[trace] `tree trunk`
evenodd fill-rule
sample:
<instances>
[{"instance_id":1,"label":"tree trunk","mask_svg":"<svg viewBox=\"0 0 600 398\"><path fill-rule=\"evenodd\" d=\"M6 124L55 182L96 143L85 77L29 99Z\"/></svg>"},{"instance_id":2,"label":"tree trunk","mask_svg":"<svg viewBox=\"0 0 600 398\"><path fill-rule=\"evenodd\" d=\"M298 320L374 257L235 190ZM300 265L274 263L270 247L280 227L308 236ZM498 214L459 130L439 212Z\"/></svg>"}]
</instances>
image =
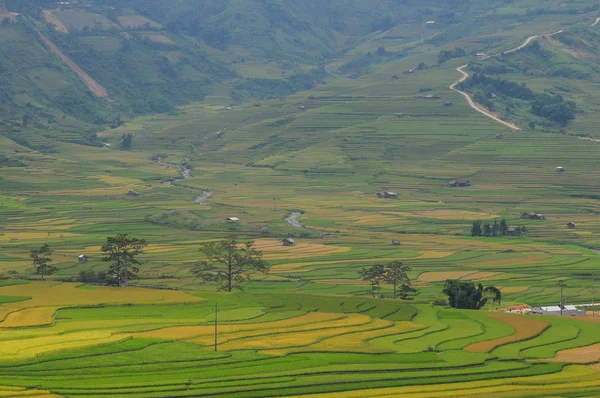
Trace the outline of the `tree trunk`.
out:
<instances>
[{"instance_id":1,"label":"tree trunk","mask_svg":"<svg viewBox=\"0 0 600 398\"><path fill-rule=\"evenodd\" d=\"M231 292L232 290L232 277L233 279L232 268L231 259L229 259L228 264L228 292Z\"/></svg>"}]
</instances>

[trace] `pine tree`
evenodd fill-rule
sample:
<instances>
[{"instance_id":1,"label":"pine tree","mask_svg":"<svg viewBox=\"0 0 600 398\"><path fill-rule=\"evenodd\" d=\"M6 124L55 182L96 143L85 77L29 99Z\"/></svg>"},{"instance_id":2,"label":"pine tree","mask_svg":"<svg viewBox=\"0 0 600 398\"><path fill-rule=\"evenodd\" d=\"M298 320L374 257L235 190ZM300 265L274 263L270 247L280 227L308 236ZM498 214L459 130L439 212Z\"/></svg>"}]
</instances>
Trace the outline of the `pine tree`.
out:
<instances>
[{"instance_id":1,"label":"pine tree","mask_svg":"<svg viewBox=\"0 0 600 398\"><path fill-rule=\"evenodd\" d=\"M482 221L478 220L474 222L473 223L473 224L471 232L471 236L481 236L482 234L481 222Z\"/></svg>"},{"instance_id":2,"label":"pine tree","mask_svg":"<svg viewBox=\"0 0 600 398\"><path fill-rule=\"evenodd\" d=\"M490 237L492 234L493 233L492 228L489 223L484 224L483 233L486 237Z\"/></svg>"},{"instance_id":3,"label":"pine tree","mask_svg":"<svg viewBox=\"0 0 600 398\"><path fill-rule=\"evenodd\" d=\"M506 220L503 218L500 223L500 231L501 235L505 236L509 228Z\"/></svg>"}]
</instances>

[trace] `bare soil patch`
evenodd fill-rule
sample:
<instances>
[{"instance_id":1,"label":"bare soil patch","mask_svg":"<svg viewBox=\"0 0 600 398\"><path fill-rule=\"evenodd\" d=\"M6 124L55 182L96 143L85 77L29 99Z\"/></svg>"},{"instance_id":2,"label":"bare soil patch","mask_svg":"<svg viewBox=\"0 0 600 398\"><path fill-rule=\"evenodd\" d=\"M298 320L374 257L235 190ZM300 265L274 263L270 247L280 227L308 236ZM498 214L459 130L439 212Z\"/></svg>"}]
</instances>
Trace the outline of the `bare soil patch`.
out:
<instances>
[{"instance_id":1,"label":"bare soil patch","mask_svg":"<svg viewBox=\"0 0 600 398\"><path fill-rule=\"evenodd\" d=\"M44 10L44 16L48 24L54 26L55 30L59 32L65 33L69 33L68 30L60 20L49 10Z\"/></svg>"},{"instance_id":2,"label":"bare soil patch","mask_svg":"<svg viewBox=\"0 0 600 398\"><path fill-rule=\"evenodd\" d=\"M158 28L158 29L162 28L162 25L148 18L137 15L132 16L119 16L119 23L121 27L126 28L140 28L146 26L150 28Z\"/></svg>"},{"instance_id":3,"label":"bare soil patch","mask_svg":"<svg viewBox=\"0 0 600 398\"><path fill-rule=\"evenodd\" d=\"M153 42L165 44L175 45L176 44L174 41L163 35L155 34L150 34L148 35L144 35L143 37L148 39Z\"/></svg>"},{"instance_id":4,"label":"bare soil patch","mask_svg":"<svg viewBox=\"0 0 600 398\"><path fill-rule=\"evenodd\" d=\"M106 98L108 97L108 93L106 89L92 78L84 71L74 62L68 57L61 52L60 49L45 36L41 32L39 29L35 28L38 34L44 43L64 62L81 78L88 87L97 97Z\"/></svg>"}]
</instances>

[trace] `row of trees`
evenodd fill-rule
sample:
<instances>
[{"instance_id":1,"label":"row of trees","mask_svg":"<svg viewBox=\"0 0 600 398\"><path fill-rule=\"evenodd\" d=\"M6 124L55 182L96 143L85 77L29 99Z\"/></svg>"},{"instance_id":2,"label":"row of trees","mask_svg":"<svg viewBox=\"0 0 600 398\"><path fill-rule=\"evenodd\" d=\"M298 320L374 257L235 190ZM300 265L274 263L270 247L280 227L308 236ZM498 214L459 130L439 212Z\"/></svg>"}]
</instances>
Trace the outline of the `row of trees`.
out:
<instances>
[{"instance_id":1,"label":"row of trees","mask_svg":"<svg viewBox=\"0 0 600 398\"><path fill-rule=\"evenodd\" d=\"M466 52L465 49L461 48L456 48L453 50L443 50L439 52L438 57L438 61L440 64L446 62L446 61L454 58L458 58L466 56Z\"/></svg>"},{"instance_id":2,"label":"row of trees","mask_svg":"<svg viewBox=\"0 0 600 398\"><path fill-rule=\"evenodd\" d=\"M197 263L191 270L192 275L204 282L217 284L217 290L230 292L235 289L243 290L241 284L250 279L251 273L268 273L270 267L262 258L262 252L256 249L253 242L241 244L233 236L220 241L205 243L200 249L208 259ZM80 276L82 282L90 283L107 282L112 285L127 286L128 282L136 277L141 263L137 257L148 244L145 240L122 234L107 238L101 249L105 256L103 260L110 263L107 274L83 270ZM387 264L376 264L368 268L364 268L360 271L361 279L370 283L373 297L381 296L381 283L393 285L393 297L405 300L418 291L412 287L408 273L412 269L398 260ZM480 309L490 302L501 303L501 291L495 287L456 280L447 280L442 291L448 298L448 303L451 307L459 309ZM52 251L46 243L40 249L32 250L31 255L37 273L43 278L53 274L59 269L52 265Z\"/></svg>"},{"instance_id":3,"label":"row of trees","mask_svg":"<svg viewBox=\"0 0 600 398\"><path fill-rule=\"evenodd\" d=\"M409 295L418 291L411 286L411 282L407 274L411 269L410 267L397 260L386 265L380 264L373 265L369 268L363 268L360 272L363 281L367 281L370 283L373 297L375 298L375 292L377 291L378 296L382 297L381 292L381 284L385 283L393 285L393 296L395 300L398 296L402 299L407 299Z\"/></svg>"},{"instance_id":4,"label":"row of trees","mask_svg":"<svg viewBox=\"0 0 600 398\"><path fill-rule=\"evenodd\" d=\"M191 269L192 274L203 281L217 284L217 289L230 292L234 289L242 289L241 283L249 279L252 272L267 273L269 269L268 264L262 260L262 253L254 247L253 242L248 242L241 246L234 236L221 241L205 243L200 249L208 259L198 263ZM102 272L84 271L80 272L80 280L85 283L105 283L118 286L126 286L130 280L137 278L137 274L142 263L138 257L147 245L146 240L133 237L126 234L120 234L113 237L107 237L105 244L101 247L101 251L104 255L103 261L110 263L107 274ZM39 249L31 250L30 254L36 274L41 275L42 279L57 272L58 268L52 265L53 250L46 244Z\"/></svg>"},{"instance_id":5,"label":"row of trees","mask_svg":"<svg viewBox=\"0 0 600 398\"><path fill-rule=\"evenodd\" d=\"M499 223L495 219L493 224L487 223L483 224L481 220L478 220L473 223L471 231L471 236L484 236L488 237L497 236L503 236L507 235L509 231L509 227L504 217ZM518 235L524 235L528 232L526 226L521 226L517 228L518 231Z\"/></svg>"},{"instance_id":6,"label":"row of trees","mask_svg":"<svg viewBox=\"0 0 600 398\"><path fill-rule=\"evenodd\" d=\"M126 234L120 234L113 237L108 237L105 243L101 248L102 253L105 255L103 260L110 263L108 271L106 275L101 278L106 281L110 284L120 286L126 286L129 280L134 279L139 271L139 266L141 262L137 257L147 245L146 240L131 237ZM36 274L41 275L42 281L47 276L51 275L57 272L58 268L52 265L53 261L51 257L53 252L47 243L40 248L31 250L30 254ZM81 278L91 282L93 278L96 281L100 280L97 274L82 273Z\"/></svg>"}]
</instances>

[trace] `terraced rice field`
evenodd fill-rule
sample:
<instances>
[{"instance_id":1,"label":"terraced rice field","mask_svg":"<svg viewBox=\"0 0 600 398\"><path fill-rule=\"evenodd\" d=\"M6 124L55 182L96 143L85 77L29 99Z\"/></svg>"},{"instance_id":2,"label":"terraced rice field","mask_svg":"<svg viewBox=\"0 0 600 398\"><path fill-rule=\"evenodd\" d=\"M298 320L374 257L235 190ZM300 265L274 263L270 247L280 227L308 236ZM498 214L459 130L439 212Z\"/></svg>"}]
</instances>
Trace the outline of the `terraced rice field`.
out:
<instances>
[{"instance_id":1,"label":"terraced rice field","mask_svg":"<svg viewBox=\"0 0 600 398\"><path fill-rule=\"evenodd\" d=\"M113 396L170 397L213 396L242 397L285 396L364 397L523 396L600 395L599 323L588 319L524 316L486 312L457 311L430 304L440 298L444 280L453 278L501 287L503 305L552 305L559 301L558 280L565 281L567 302L591 303L594 280L600 279L598 142L578 139L574 134L597 137L595 84L577 86L582 111L562 135L540 129L513 133L470 109L460 95L448 89L462 60L455 60L392 80L391 76L425 61L432 65L438 54L426 43L415 43L416 47L397 60L373 66L373 74L355 79L344 78L282 99L264 100L259 108L243 103L228 112L209 103L184 106L179 114L141 117L100 135L112 147L98 148L67 143L68 133L55 139L24 132L31 145L54 144L56 153L38 153L0 136L0 154L25 158L26 166L1 168L0 189L0 396ZM205 256L198 251L202 243L231 235L254 241L272 267L269 275L253 275L242 293L215 294L215 286L194 280L188 270ZM142 258L139 283L179 289L167 290L89 286L75 282L81 271L107 271L99 249L106 237L122 232L145 238L150 244ZM383 299L370 299L370 283L359 280L362 267L396 260L407 264L417 292L410 301L391 301L392 286L382 284ZM538 30L561 25L563 15L530 16L529 26L506 30L498 49L507 48ZM472 221L492 222L503 217L510 226L525 225L530 233L523 237L471 237ZM34 275L28 251L47 243L54 249L54 263L60 270L43 283ZM65 11L55 13L69 30L78 30L94 22L98 14ZM134 151L117 151L121 135L134 133ZM114 51L113 44L99 36L86 36L101 51ZM120 16L122 27L147 23L143 17ZM217 352L214 348L214 305L220 308ZM470 179L470 188L447 189L449 180ZM284 219L299 211L304 228L291 227ZM532 211L544 213L546 220L522 220L520 214ZM425 87L444 99L436 102L420 98ZM526 80L540 92L555 82ZM376 192L397 191L398 199L378 199ZM207 190L214 194L201 205L193 201ZM181 178L181 162L192 168L190 178ZM292 235L297 245L285 248L280 240ZM90 256L87 264L76 261L79 253ZM481 38L456 45L480 46ZM98 19L106 27L116 27L113 21ZM226 223L226 217L239 217L239 223ZM566 226L571 220L578 224L573 231ZM568 172L555 173L559 164ZM140 196L125 195L135 189Z\"/></svg>"},{"instance_id":2,"label":"terraced rice field","mask_svg":"<svg viewBox=\"0 0 600 398\"><path fill-rule=\"evenodd\" d=\"M244 293L229 295L202 294L198 297L178 292L161 303L145 304L143 295L163 293L137 288L111 290L112 303L124 303L139 294L140 303L99 305L107 299L89 290L80 290L89 295L83 307L63 304L57 311L51 323L34 326L23 316L21 329L14 324L20 319L14 317L10 328L0 324L0 396L49 396L82 397L91 395L174 397L214 395L241 397L318 395L323 397L352 396L412 396L416 397L498 395L533 396L540 391L551 395L566 390L594 395L600 392L600 372L594 368L577 364L598 361L597 355L583 358L577 353L600 344L600 335L592 332L598 324L583 319L525 316L457 310L377 299L289 294ZM215 352L214 304L219 303L218 339ZM45 310L45 307L28 307L28 301L39 304L34 298L21 302L22 311ZM0 287L1 295L15 286ZM40 284L30 283L31 293ZM182 304L180 296L187 296L187 304ZM72 285L57 284L68 291ZM531 356L536 348L544 351Z\"/></svg>"}]
</instances>

